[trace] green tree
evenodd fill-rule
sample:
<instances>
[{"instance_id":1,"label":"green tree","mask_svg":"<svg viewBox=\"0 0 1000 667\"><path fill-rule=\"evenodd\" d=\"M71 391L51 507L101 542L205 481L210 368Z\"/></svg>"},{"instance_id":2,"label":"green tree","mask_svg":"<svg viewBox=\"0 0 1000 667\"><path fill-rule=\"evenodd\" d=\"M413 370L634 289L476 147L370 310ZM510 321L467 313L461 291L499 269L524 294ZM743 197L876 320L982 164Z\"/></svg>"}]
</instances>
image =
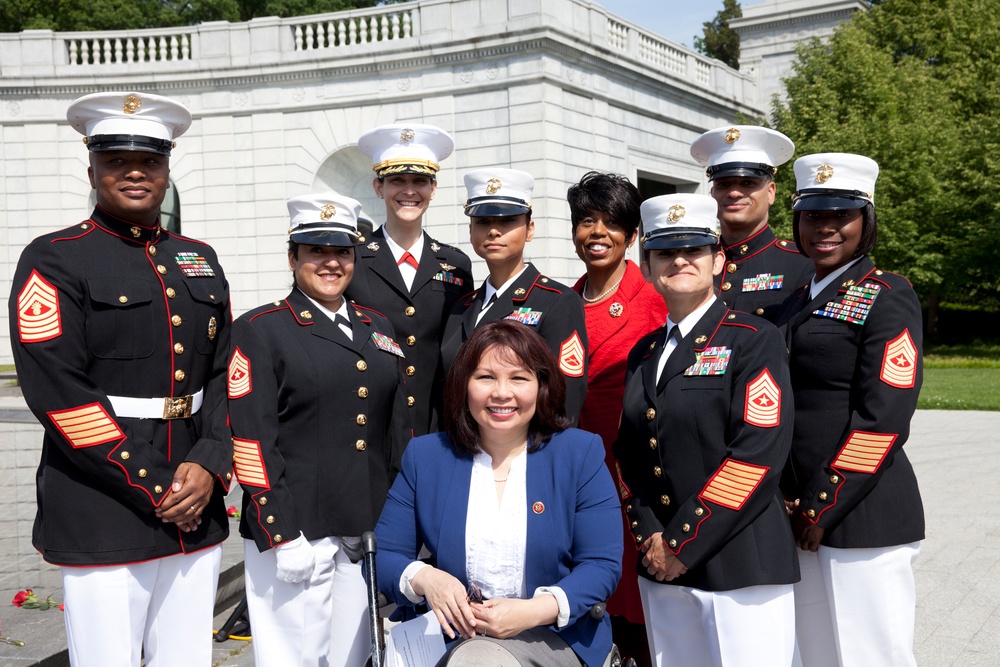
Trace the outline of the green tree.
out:
<instances>
[{"instance_id":1,"label":"green tree","mask_svg":"<svg viewBox=\"0 0 1000 667\"><path fill-rule=\"evenodd\" d=\"M170 27L217 20L244 21L257 17L270 16L288 17L337 11L354 8L369 7L379 4L378 0L0 0L0 32L18 32L28 29L48 29L59 31L115 30Z\"/></svg>"},{"instance_id":2,"label":"green tree","mask_svg":"<svg viewBox=\"0 0 1000 667\"><path fill-rule=\"evenodd\" d=\"M795 141L797 156L819 152L853 152L870 156L881 165L875 195L880 239L873 254L880 266L907 276L935 315L939 299L994 308L1000 307L1000 199L995 195L1000 171L1000 36L1000 0L883 0L839 28L828 42L813 41L800 47L792 75L785 80L787 101L774 100L774 126ZM774 219L783 233L789 233L791 216L787 206L776 206ZM792 192L796 188L791 168L778 171L779 191Z\"/></svg>"},{"instance_id":3,"label":"green tree","mask_svg":"<svg viewBox=\"0 0 1000 667\"><path fill-rule=\"evenodd\" d=\"M721 61L735 69L739 69L740 41L738 34L728 26L732 19L742 18L742 11L738 0L724 0L724 6L712 21L703 23L704 37L694 37L694 47L698 52Z\"/></svg>"}]
</instances>

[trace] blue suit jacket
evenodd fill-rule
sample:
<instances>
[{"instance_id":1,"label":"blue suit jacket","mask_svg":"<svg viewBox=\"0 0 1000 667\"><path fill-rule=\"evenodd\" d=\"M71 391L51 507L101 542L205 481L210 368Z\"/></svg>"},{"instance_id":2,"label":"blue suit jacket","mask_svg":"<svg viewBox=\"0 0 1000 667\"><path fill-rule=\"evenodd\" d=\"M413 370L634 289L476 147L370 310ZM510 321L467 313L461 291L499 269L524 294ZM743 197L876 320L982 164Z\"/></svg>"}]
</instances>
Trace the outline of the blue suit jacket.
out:
<instances>
[{"instance_id":1,"label":"blue suit jacket","mask_svg":"<svg viewBox=\"0 0 1000 667\"><path fill-rule=\"evenodd\" d=\"M588 615L593 604L606 600L615 589L621 572L620 504L604 458L604 447L598 435L570 428L553 436L549 442L527 456L527 494L526 587L529 594L540 586L559 586L566 593L570 606L570 622L560 630L551 625L587 665L602 665L612 645L609 619L594 620ZM402 470L392 487L377 526L379 589L400 606L414 606L398 589L402 571L416 558L422 545L426 545L440 569L451 573L466 585L465 532L473 457L457 455L445 433L436 433L411 440L403 455Z\"/></svg>"}]
</instances>

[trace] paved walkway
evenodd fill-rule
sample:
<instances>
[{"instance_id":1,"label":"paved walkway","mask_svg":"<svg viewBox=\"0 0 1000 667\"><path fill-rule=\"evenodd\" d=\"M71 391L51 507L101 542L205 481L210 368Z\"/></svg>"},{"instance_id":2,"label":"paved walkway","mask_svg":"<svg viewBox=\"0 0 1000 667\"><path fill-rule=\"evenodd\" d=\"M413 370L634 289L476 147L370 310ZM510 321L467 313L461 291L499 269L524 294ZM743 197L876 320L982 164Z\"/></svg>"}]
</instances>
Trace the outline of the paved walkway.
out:
<instances>
[{"instance_id":1,"label":"paved walkway","mask_svg":"<svg viewBox=\"0 0 1000 667\"><path fill-rule=\"evenodd\" d=\"M911 437L906 447L920 481L927 519L927 536L916 564L918 602L915 652L920 667L994 667L1000 664L1000 510L1000 450L1000 413L944 411L919 411L913 419ZM36 588L60 598L58 579L53 570L30 553L11 558L30 532L30 518L33 513L33 476L38 457L27 449L37 449L39 426L8 423L0 424L0 501L13 502L17 511L8 511L0 543L3 558L0 564L0 622L5 634L32 641L23 649L0 644L0 665L66 665L64 633L60 613L19 610L4 604L3 597L32 582L45 582ZM253 667L252 643L231 640L216 645L215 664L227 667ZM27 573L18 573L11 561L23 562ZM216 620L218 628L229 613L224 609ZM239 553L235 543L226 550ZM0 400L0 411L8 408Z\"/></svg>"}]
</instances>

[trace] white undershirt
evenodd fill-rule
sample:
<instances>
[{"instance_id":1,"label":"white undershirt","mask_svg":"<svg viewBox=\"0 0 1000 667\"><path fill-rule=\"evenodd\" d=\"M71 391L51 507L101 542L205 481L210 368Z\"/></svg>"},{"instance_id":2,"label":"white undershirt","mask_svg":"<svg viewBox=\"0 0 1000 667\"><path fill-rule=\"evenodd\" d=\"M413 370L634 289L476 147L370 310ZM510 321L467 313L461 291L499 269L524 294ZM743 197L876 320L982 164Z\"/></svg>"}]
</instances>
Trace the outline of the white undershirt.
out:
<instances>
[{"instance_id":1,"label":"white undershirt","mask_svg":"<svg viewBox=\"0 0 1000 667\"><path fill-rule=\"evenodd\" d=\"M828 286L862 258L860 256L837 269L818 282L814 276L810 284L810 300L815 298Z\"/></svg>"},{"instance_id":2,"label":"white undershirt","mask_svg":"<svg viewBox=\"0 0 1000 667\"><path fill-rule=\"evenodd\" d=\"M336 316L340 315L349 321L346 299L342 299L341 307L335 312L328 309L307 295L303 291L303 295L321 312L337 325L342 332L350 339L353 340L353 333L351 328L335 321Z\"/></svg>"},{"instance_id":3,"label":"white undershirt","mask_svg":"<svg viewBox=\"0 0 1000 667\"><path fill-rule=\"evenodd\" d=\"M675 324L668 315L666 322L666 326L668 333L668 338L660 355L657 366L656 381L658 383L669 357L678 344L676 339L669 335L672 331L673 327L678 327L682 338L687 336L703 316L716 300L714 295L710 300L693 311L679 322Z\"/></svg>"},{"instance_id":4,"label":"white undershirt","mask_svg":"<svg viewBox=\"0 0 1000 667\"><path fill-rule=\"evenodd\" d=\"M501 295L519 278L528 267L527 263L518 272L502 285L498 288L494 288L488 278L485 282L485 292L483 300L483 306L477 317L476 324L478 325L485 313L489 310L492 305L491 300L494 294Z\"/></svg>"},{"instance_id":5,"label":"white undershirt","mask_svg":"<svg viewBox=\"0 0 1000 667\"><path fill-rule=\"evenodd\" d=\"M387 232L385 232L385 241L393 256L405 285L408 290L412 289L412 285L416 275L417 269L405 262L399 265L399 263L405 252L408 252L414 257L418 264L421 260L421 256L424 245L424 236L422 232L412 247L408 248L403 248L393 240Z\"/></svg>"}]
</instances>

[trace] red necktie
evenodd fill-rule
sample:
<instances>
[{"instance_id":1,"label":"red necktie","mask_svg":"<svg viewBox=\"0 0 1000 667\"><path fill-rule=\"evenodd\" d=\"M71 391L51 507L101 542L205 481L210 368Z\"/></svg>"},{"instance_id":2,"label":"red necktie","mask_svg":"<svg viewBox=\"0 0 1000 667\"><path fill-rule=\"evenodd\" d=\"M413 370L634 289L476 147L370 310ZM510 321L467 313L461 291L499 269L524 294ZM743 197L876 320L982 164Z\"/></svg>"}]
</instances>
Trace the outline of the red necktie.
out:
<instances>
[{"instance_id":1,"label":"red necktie","mask_svg":"<svg viewBox=\"0 0 1000 667\"><path fill-rule=\"evenodd\" d=\"M407 263L415 269L419 268L418 267L418 263L416 259L409 251L405 251L404 253L397 263L400 267L403 263Z\"/></svg>"}]
</instances>

